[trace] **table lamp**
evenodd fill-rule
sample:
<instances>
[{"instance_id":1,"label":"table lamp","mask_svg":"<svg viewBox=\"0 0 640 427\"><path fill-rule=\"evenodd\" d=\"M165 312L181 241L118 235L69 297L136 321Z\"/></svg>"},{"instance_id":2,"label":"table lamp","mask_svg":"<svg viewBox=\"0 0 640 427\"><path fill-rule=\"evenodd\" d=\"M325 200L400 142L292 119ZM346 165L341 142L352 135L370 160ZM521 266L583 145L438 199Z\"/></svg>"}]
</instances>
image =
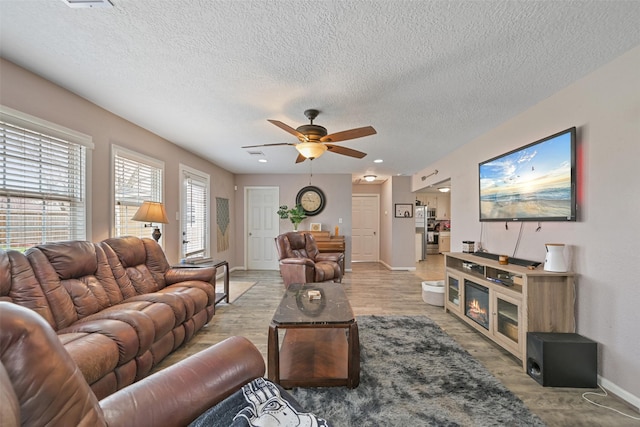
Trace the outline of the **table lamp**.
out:
<instances>
[{"instance_id":1,"label":"table lamp","mask_svg":"<svg viewBox=\"0 0 640 427\"><path fill-rule=\"evenodd\" d=\"M144 201L131 220L149 223L144 225L146 227L154 227L152 237L158 242L162 234L161 233L158 226L154 226L153 223L161 223L165 224L169 222L163 204L159 202Z\"/></svg>"}]
</instances>

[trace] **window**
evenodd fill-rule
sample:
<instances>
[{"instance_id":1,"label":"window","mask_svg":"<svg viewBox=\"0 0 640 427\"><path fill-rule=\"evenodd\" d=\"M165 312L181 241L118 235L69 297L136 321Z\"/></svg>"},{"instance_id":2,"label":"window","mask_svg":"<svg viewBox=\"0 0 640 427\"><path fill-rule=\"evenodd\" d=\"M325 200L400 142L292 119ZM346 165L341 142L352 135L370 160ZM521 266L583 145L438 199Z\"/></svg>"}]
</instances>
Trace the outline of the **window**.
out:
<instances>
[{"instance_id":1,"label":"window","mask_svg":"<svg viewBox=\"0 0 640 427\"><path fill-rule=\"evenodd\" d=\"M208 175L180 164L180 175L182 180L181 195L182 238L183 242L182 257L203 256L208 256L209 214L209 175Z\"/></svg>"},{"instance_id":2,"label":"window","mask_svg":"<svg viewBox=\"0 0 640 427\"><path fill-rule=\"evenodd\" d=\"M131 219L144 201L163 202L163 188L162 190L164 163L160 161L114 145L113 149L114 189L114 226L113 237L128 235L140 237L151 237L152 229L146 228L144 223ZM162 224L152 224L159 227L162 233Z\"/></svg>"},{"instance_id":3,"label":"window","mask_svg":"<svg viewBox=\"0 0 640 427\"><path fill-rule=\"evenodd\" d=\"M91 137L0 105L0 248L22 250L41 243L66 240L87 240L87 169L88 153L93 147Z\"/></svg>"}]
</instances>

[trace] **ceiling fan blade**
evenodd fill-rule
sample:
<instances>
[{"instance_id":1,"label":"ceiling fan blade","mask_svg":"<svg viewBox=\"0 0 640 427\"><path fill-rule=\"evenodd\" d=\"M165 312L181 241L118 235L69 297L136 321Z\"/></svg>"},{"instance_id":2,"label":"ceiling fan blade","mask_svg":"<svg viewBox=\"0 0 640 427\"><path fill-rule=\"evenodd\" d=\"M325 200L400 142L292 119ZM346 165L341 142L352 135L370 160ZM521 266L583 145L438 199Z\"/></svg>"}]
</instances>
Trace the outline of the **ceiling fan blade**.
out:
<instances>
[{"instance_id":1,"label":"ceiling fan blade","mask_svg":"<svg viewBox=\"0 0 640 427\"><path fill-rule=\"evenodd\" d=\"M269 144L264 144L245 146L240 147L243 148L249 148L264 147L273 146L277 146L296 145L293 143L271 143Z\"/></svg>"},{"instance_id":2,"label":"ceiling fan blade","mask_svg":"<svg viewBox=\"0 0 640 427\"><path fill-rule=\"evenodd\" d=\"M341 146L329 144L325 144L330 152L331 152L348 156L361 159L367 155L366 153L362 152L349 148Z\"/></svg>"},{"instance_id":3,"label":"ceiling fan blade","mask_svg":"<svg viewBox=\"0 0 640 427\"><path fill-rule=\"evenodd\" d=\"M367 136L373 135L377 133L375 129L371 126L365 126L367 127L356 128L331 134L325 136L320 139L321 142L337 142L354 139Z\"/></svg>"},{"instance_id":4,"label":"ceiling fan blade","mask_svg":"<svg viewBox=\"0 0 640 427\"><path fill-rule=\"evenodd\" d=\"M275 120L268 119L269 122L284 130L300 139L300 138L305 139L304 135L299 132L295 129L282 122Z\"/></svg>"},{"instance_id":5,"label":"ceiling fan blade","mask_svg":"<svg viewBox=\"0 0 640 427\"><path fill-rule=\"evenodd\" d=\"M304 162L307 158L302 155L303 154L298 154L298 155L295 162L296 164L299 163Z\"/></svg>"}]
</instances>

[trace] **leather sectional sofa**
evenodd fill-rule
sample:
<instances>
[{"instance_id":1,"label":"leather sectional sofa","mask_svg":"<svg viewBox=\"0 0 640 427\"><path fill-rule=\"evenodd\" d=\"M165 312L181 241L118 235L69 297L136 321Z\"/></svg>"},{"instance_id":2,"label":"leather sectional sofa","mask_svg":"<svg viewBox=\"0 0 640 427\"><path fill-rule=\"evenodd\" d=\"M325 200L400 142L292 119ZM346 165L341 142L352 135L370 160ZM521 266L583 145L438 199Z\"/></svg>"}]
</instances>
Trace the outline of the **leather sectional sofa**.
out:
<instances>
[{"instance_id":1,"label":"leather sectional sofa","mask_svg":"<svg viewBox=\"0 0 640 427\"><path fill-rule=\"evenodd\" d=\"M241 337L231 337L171 366L153 374L100 400L93 392L47 321L30 310L5 302L0 302L0 426L9 427L20 426L141 426L185 426L211 407L225 399L253 379L264 375L265 367L262 355L251 342Z\"/></svg>"},{"instance_id":2,"label":"leather sectional sofa","mask_svg":"<svg viewBox=\"0 0 640 427\"><path fill-rule=\"evenodd\" d=\"M155 365L188 340L213 317L215 304L215 268L171 268L160 246L154 240L130 237L108 239L98 243L79 241L44 244L28 249L24 254L16 251L0 251L0 301L7 301L35 311L51 326L99 400L147 376Z\"/></svg>"}]
</instances>

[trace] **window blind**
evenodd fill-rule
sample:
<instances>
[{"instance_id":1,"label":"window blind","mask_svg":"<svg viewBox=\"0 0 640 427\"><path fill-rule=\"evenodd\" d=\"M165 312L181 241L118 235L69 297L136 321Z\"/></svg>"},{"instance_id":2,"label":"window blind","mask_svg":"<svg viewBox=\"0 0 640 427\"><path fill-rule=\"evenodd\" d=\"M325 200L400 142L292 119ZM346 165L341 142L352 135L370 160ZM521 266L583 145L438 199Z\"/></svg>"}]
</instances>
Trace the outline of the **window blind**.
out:
<instances>
[{"instance_id":1,"label":"window blind","mask_svg":"<svg viewBox=\"0 0 640 427\"><path fill-rule=\"evenodd\" d=\"M183 215L182 224L183 246L183 256L186 257L202 255L207 256L208 218L208 206L209 180L207 175L206 177L183 169L183 204L182 209Z\"/></svg>"},{"instance_id":2,"label":"window blind","mask_svg":"<svg viewBox=\"0 0 640 427\"><path fill-rule=\"evenodd\" d=\"M55 136L58 132L54 128L47 134L47 128L41 124L30 126L28 121L23 120L7 121L8 116L3 113L0 118L0 247L21 250L45 242L68 240L85 240L87 235L86 214L86 169L87 147Z\"/></svg>"},{"instance_id":3,"label":"window blind","mask_svg":"<svg viewBox=\"0 0 640 427\"><path fill-rule=\"evenodd\" d=\"M162 202L163 163L118 147L114 147L114 192L115 206L114 219L114 236L122 236L129 235L141 237L150 237L152 230L144 227L144 223L131 219L144 200ZM162 226L162 224L154 224L154 226Z\"/></svg>"}]
</instances>

